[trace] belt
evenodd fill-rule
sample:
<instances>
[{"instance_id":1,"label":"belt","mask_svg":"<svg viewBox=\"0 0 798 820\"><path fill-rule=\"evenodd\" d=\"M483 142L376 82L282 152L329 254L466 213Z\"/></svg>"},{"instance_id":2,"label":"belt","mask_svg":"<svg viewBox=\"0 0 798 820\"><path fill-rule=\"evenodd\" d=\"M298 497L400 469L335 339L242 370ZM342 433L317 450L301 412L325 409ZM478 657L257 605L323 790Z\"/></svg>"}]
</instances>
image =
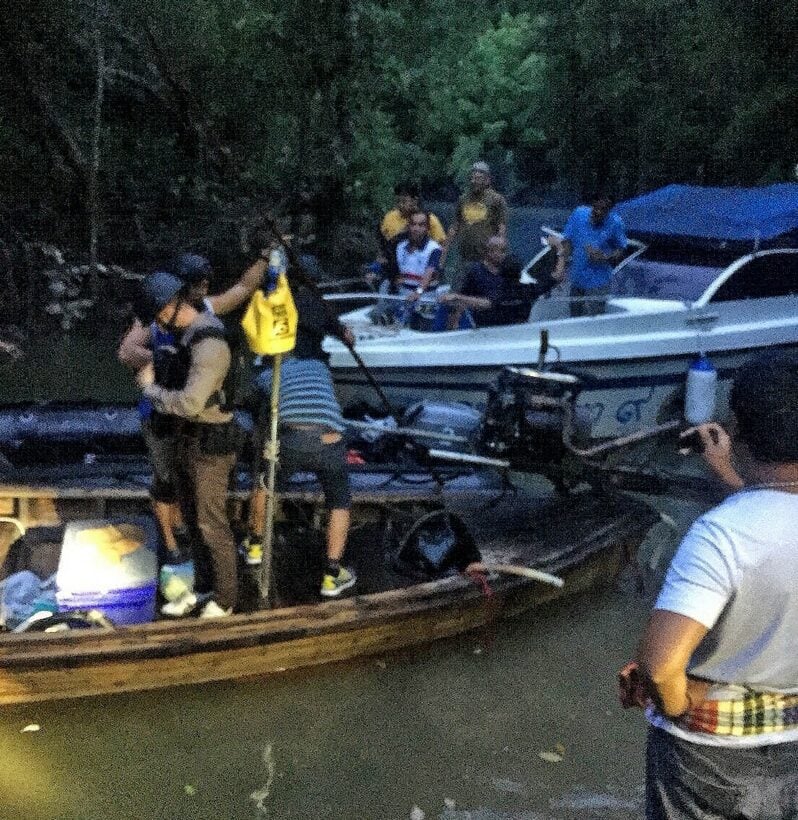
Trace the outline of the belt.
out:
<instances>
[{"instance_id":1,"label":"belt","mask_svg":"<svg viewBox=\"0 0 798 820\"><path fill-rule=\"evenodd\" d=\"M204 433L211 430L220 430L228 427L234 422L231 420L220 422L197 422L184 419L180 419L178 428L180 435L191 437L199 437Z\"/></svg>"},{"instance_id":2,"label":"belt","mask_svg":"<svg viewBox=\"0 0 798 820\"><path fill-rule=\"evenodd\" d=\"M313 434L319 438L322 443L329 444L335 443L341 440L343 436L339 431L321 425L307 424L284 423L279 426L282 432L291 432L295 431Z\"/></svg>"},{"instance_id":3,"label":"belt","mask_svg":"<svg viewBox=\"0 0 798 820\"><path fill-rule=\"evenodd\" d=\"M705 700L675 720L676 724L689 731L731 736L745 736L775 733L795 728L798 724L798 695L789 695L765 692L747 694L740 700L731 701L727 700L719 701Z\"/></svg>"}]
</instances>

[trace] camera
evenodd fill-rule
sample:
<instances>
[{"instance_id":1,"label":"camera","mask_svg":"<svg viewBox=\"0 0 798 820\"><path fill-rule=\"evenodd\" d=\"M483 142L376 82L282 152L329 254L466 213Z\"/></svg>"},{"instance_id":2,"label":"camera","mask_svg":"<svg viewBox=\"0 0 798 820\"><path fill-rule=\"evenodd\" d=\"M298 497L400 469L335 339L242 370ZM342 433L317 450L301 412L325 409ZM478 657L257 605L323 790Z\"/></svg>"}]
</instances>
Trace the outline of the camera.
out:
<instances>
[{"instance_id":1,"label":"camera","mask_svg":"<svg viewBox=\"0 0 798 820\"><path fill-rule=\"evenodd\" d=\"M698 431L695 430L685 436L679 438L679 448L684 454L693 453L703 453L705 449L704 443Z\"/></svg>"}]
</instances>

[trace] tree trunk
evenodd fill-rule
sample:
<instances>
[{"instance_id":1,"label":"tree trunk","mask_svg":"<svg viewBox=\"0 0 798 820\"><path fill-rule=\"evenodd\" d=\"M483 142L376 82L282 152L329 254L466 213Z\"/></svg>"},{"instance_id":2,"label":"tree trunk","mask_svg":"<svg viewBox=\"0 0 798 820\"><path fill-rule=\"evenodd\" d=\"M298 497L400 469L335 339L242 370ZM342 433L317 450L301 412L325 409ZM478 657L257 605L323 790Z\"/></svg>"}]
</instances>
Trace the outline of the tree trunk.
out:
<instances>
[{"instance_id":1,"label":"tree trunk","mask_svg":"<svg viewBox=\"0 0 798 820\"><path fill-rule=\"evenodd\" d=\"M100 215L100 207L98 189L98 183L100 160L100 147L102 127L102 112L105 82L105 60L103 43L98 20L95 20L94 43L96 62L96 80L94 104L92 141L88 185L89 246L90 290L91 298L97 300L99 293L99 286L97 265L98 261L98 242Z\"/></svg>"}]
</instances>

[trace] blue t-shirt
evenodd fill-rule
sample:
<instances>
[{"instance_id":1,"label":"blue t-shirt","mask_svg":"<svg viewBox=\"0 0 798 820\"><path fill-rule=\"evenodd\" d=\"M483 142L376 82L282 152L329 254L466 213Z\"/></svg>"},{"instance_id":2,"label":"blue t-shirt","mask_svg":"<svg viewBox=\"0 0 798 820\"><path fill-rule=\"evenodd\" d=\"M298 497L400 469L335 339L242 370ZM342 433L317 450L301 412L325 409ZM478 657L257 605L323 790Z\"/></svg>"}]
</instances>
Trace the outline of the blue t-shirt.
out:
<instances>
[{"instance_id":1,"label":"blue t-shirt","mask_svg":"<svg viewBox=\"0 0 798 820\"><path fill-rule=\"evenodd\" d=\"M616 213L610 212L602 224L597 227L592 224L590 217L592 210L591 206L579 206L571 213L562 236L570 241L572 249L571 258L570 279L572 284L586 290L606 287L610 283L613 267L609 262L594 263L589 259L586 248L591 245L606 254L626 248L628 242L621 219Z\"/></svg>"}]
</instances>

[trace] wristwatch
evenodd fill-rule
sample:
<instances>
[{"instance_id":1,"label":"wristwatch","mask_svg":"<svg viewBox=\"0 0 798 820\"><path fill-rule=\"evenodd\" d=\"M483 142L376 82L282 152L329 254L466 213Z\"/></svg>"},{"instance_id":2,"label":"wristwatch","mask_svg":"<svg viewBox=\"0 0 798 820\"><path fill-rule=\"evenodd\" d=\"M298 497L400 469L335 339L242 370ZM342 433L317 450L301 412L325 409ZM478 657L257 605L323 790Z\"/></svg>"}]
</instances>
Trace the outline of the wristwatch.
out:
<instances>
[{"instance_id":1,"label":"wristwatch","mask_svg":"<svg viewBox=\"0 0 798 820\"><path fill-rule=\"evenodd\" d=\"M417 286L415 290L416 294L421 295L424 293L424 288L421 286Z\"/></svg>"}]
</instances>

